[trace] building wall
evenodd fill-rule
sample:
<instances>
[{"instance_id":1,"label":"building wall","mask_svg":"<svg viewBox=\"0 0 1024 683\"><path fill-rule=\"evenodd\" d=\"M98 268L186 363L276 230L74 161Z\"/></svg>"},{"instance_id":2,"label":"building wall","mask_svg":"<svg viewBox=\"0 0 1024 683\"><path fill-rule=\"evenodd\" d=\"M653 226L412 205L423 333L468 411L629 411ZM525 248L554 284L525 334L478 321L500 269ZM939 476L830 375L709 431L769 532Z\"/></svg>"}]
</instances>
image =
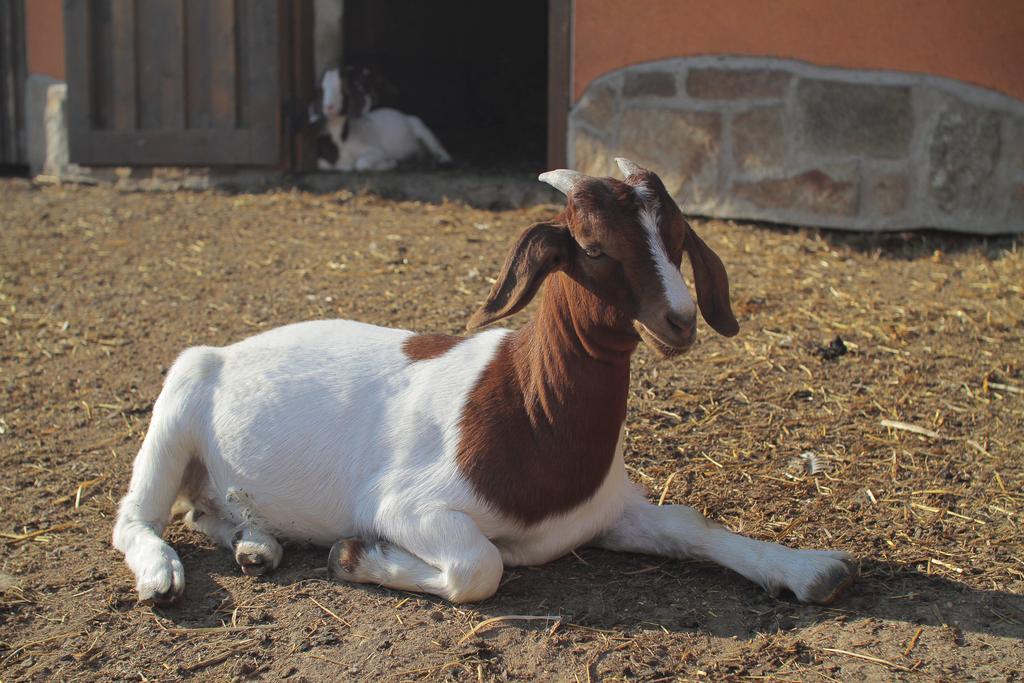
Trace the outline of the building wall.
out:
<instances>
[{"instance_id":1,"label":"building wall","mask_svg":"<svg viewBox=\"0 0 1024 683\"><path fill-rule=\"evenodd\" d=\"M641 3L576 0L573 43L574 104L569 119L568 157L572 166L592 175L615 174L614 156L626 156L658 172L686 212L722 218L756 219L803 225L868 230L935 228L991 234L1024 230L1024 0L785 0L726 0L717 4L690 0L647 0Z\"/></svg>"},{"instance_id":2,"label":"building wall","mask_svg":"<svg viewBox=\"0 0 1024 683\"><path fill-rule=\"evenodd\" d=\"M574 0L573 93L576 102L595 78L629 65L675 57L714 55L766 56L804 61L820 66L933 74L992 89L1024 101L1024 2L1017 0L766 0L645 0L636 3L617 0Z\"/></svg>"},{"instance_id":3,"label":"building wall","mask_svg":"<svg viewBox=\"0 0 1024 683\"><path fill-rule=\"evenodd\" d=\"M62 4L61 0L30 0L25 3L27 68L28 73L47 76L61 81L65 80L65 65Z\"/></svg>"}]
</instances>

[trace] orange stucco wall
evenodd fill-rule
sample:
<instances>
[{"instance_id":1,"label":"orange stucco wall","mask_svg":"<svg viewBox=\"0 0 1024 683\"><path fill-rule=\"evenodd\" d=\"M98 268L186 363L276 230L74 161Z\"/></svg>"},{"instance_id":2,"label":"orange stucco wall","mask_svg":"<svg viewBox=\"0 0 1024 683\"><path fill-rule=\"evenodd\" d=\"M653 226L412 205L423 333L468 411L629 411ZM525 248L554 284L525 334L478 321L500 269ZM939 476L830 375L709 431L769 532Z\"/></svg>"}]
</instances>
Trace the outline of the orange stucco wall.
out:
<instances>
[{"instance_id":1,"label":"orange stucco wall","mask_svg":"<svg viewBox=\"0 0 1024 683\"><path fill-rule=\"evenodd\" d=\"M929 73L979 85L1024 100L1024 0L719 0L711 3L706 0L575 0L573 32L573 94L577 100L592 80L605 73L636 63L675 57L722 54L792 58L823 66Z\"/></svg>"},{"instance_id":2,"label":"orange stucco wall","mask_svg":"<svg viewBox=\"0 0 1024 683\"><path fill-rule=\"evenodd\" d=\"M59 80L65 80L65 67L62 6L61 0L30 0L25 3L27 70L29 74L41 74L50 76Z\"/></svg>"}]
</instances>

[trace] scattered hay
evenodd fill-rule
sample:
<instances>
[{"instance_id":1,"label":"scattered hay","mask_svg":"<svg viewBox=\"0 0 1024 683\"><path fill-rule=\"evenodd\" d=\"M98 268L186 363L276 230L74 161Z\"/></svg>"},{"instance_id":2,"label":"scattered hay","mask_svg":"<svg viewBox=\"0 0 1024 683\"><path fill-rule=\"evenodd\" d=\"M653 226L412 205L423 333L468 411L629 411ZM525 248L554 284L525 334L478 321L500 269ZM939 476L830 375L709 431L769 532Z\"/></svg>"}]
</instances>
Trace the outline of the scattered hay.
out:
<instances>
[{"instance_id":1,"label":"scattered hay","mask_svg":"<svg viewBox=\"0 0 1024 683\"><path fill-rule=\"evenodd\" d=\"M776 600L742 579L707 565L583 549L550 567L509 569L497 596L471 608L368 586L348 586L322 580L326 551L289 547L281 570L258 581L241 576L229 554L177 524L167 529L189 572L184 603L153 616L135 603L131 576L109 544L111 522L167 367L187 345L229 343L260 330L302 319L344 317L424 331L458 333L489 288L509 241L524 226L553 215L553 206L501 213L358 196L278 191L257 195L121 193L111 188L43 187L2 180L4 226L0 233L0 414L0 465L4 469L0 565L10 580L0 596L0 659L4 679L290 678L367 680L450 679L847 680L918 672L928 679L1004 679L1024 669L1020 648L1024 611L1024 557L1020 542L1024 509L1024 362L1022 358L1024 255L1019 240L958 238L932 235L864 236L698 221L695 227L728 267L741 334L725 340L703 326L695 350L674 362L660 362L642 348L634 358L625 446L628 474L662 505L688 503L739 532L796 546L842 548L862 559L862 579L829 610ZM504 619L482 627L497 614L566 615L543 630L531 620Z\"/></svg>"}]
</instances>

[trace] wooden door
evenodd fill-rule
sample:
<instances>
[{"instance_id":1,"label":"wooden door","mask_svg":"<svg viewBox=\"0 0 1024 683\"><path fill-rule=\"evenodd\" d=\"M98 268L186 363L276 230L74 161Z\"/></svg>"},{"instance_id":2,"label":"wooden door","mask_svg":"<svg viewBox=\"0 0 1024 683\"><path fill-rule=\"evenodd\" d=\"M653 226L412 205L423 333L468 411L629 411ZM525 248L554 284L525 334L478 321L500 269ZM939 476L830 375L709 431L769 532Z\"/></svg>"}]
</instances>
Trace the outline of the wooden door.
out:
<instances>
[{"instance_id":1,"label":"wooden door","mask_svg":"<svg viewBox=\"0 0 1024 683\"><path fill-rule=\"evenodd\" d=\"M281 16L289 10L280 0L64 0L70 161L87 165L189 165L275 166L284 163L282 113L283 35Z\"/></svg>"}]
</instances>

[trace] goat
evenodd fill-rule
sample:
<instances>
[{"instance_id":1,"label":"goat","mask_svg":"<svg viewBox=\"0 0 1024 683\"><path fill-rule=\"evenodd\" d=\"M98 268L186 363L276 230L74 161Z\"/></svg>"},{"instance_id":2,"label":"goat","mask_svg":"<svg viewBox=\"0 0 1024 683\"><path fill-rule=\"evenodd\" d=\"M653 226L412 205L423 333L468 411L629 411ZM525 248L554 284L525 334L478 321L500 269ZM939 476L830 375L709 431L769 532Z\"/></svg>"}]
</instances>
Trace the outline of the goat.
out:
<instances>
[{"instance_id":1,"label":"goat","mask_svg":"<svg viewBox=\"0 0 1024 683\"><path fill-rule=\"evenodd\" d=\"M326 70L321 79L322 98L321 111L324 118L324 131L317 139L317 163L320 170L359 171L384 171L394 169L401 162L415 158L426 151L439 163L449 163L453 160L436 137L418 117L390 108L375 108L378 86L370 72L365 69L346 69L344 79L340 68Z\"/></svg>"},{"instance_id":2,"label":"goat","mask_svg":"<svg viewBox=\"0 0 1024 683\"><path fill-rule=\"evenodd\" d=\"M335 67L324 70L320 80L320 97L318 117L351 119L364 115L380 103L381 93L386 87L384 81L373 71L366 67L350 65L343 68Z\"/></svg>"},{"instance_id":3,"label":"goat","mask_svg":"<svg viewBox=\"0 0 1024 683\"><path fill-rule=\"evenodd\" d=\"M801 601L829 603L856 577L857 564L846 552L795 549L738 536L686 505L653 505L627 478L622 453L631 356L641 340L662 357L676 357L695 343L697 306L713 330L731 337L739 328L730 306L728 277L722 262L689 225L656 174L620 158L624 180L591 177L571 170L550 171L539 178L567 194L567 206L556 219L531 225L515 239L493 288L466 326L473 331L520 311L545 284L536 315L517 331L491 329L466 337L416 333L342 320L311 321L278 328L223 348L197 347L185 351L169 371L118 513L112 539L136 577L139 597L160 602L176 599L184 589L184 571L177 554L161 537L175 500L187 523L229 549L246 575L276 569L282 558L281 539L331 546L327 568L338 579L435 594L454 602L480 601L496 593L504 566L543 564L586 544L614 550L715 561L776 593L787 588ZM696 307L678 269L685 251L694 270Z\"/></svg>"}]
</instances>

